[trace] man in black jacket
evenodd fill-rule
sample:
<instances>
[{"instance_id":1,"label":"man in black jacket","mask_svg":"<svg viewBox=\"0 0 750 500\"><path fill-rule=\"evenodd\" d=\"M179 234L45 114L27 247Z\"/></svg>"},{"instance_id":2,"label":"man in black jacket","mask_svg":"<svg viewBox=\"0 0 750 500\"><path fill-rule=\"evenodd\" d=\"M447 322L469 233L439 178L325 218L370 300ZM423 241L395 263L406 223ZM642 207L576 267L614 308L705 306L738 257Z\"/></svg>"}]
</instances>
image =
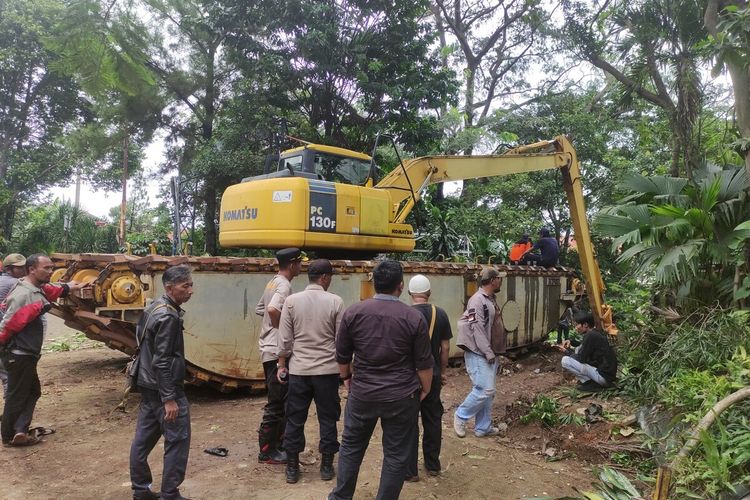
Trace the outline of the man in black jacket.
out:
<instances>
[{"instance_id":1,"label":"man in black jacket","mask_svg":"<svg viewBox=\"0 0 750 500\"><path fill-rule=\"evenodd\" d=\"M185 364L183 330L181 305L189 300L193 292L193 285L190 268L184 265L167 268L162 277L164 294L145 309L137 327L139 351L136 361L137 365L132 372L135 376L135 386L142 396L135 434L130 453L130 473L134 500L147 500L159 498L157 494L151 491L152 476L147 460L149 454L163 434L164 438L164 461L160 499L170 500L183 499L178 489L184 479L188 459L191 433L189 407L184 390Z\"/></svg>"},{"instance_id":2,"label":"man in black jacket","mask_svg":"<svg viewBox=\"0 0 750 500\"><path fill-rule=\"evenodd\" d=\"M570 349L571 343L567 340L558 348L567 354L561 361L563 369L574 375L579 381L578 390L586 392L598 392L612 385L616 379L617 367L617 356L605 335L595 328L595 322L591 313L585 312L579 312L574 317L576 331L583 336L583 341L574 351Z\"/></svg>"}]
</instances>

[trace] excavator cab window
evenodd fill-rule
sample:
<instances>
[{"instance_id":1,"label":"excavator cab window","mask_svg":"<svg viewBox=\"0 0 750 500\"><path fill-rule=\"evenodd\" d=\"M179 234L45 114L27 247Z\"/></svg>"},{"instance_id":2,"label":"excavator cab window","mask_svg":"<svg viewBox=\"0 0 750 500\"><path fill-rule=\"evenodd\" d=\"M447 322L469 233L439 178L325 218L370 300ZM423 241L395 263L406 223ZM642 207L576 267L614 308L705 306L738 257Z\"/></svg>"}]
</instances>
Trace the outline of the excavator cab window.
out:
<instances>
[{"instance_id":1,"label":"excavator cab window","mask_svg":"<svg viewBox=\"0 0 750 500\"><path fill-rule=\"evenodd\" d=\"M370 169L370 162L353 158L344 157L321 153L318 152L315 156L314 161L314 172L327 181L356 185L362 185L368 180Z\"/></svg>"},{"instance_id":2,"label":"excavator cab window","mask_svg":"<svg viewBox=\"0 0 750 500\"><path fill-rule=\"evenodd\" d=\"M291 169L298 172L303 170L303 158L301 154L281 159L279 163L279 170L281 171Z\"/></svg>"}]
</instances>

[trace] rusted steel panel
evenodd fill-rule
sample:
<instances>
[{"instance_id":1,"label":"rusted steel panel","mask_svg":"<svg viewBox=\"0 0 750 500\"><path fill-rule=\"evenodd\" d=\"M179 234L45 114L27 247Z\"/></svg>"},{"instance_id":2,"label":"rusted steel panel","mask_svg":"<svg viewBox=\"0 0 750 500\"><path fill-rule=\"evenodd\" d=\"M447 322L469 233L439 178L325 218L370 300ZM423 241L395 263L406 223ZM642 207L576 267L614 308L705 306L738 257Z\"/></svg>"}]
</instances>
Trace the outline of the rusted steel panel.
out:
<instances>
[{"instance_id":1,"label":"rusted steel panel","mask_svg":"<svg viewBox=\"0 0 750 500\"><path fill-rule=\"evenodd\" d=\"M263 371L257 343L262 318L254 313L255 307L267 283L277 271L274 259L213 257L174 257L152 256L138 258L104 255L73 255L55 254L53 259L58 267L67 269L62 281L69 279L77 272L89 277L93 267L99 270L99 276L91 282L106 288L106 277L127 267L142 284L147 301L163 293L161 277L165 268L185 262L193 268L194 296L183 307L187 311L184 319L186 354L190 381L194 383L212 383L224 391L239 387L260 387L263 382ZM524 266L493 266L504 275L502 288L496 297L501 308L510 301L518 304L520 315L518 327L508 333L508 348L513 349L545 339L548 332L555 327L564 308L560 295L568 289L573 270L559 268L551 270ZM104 339L110 347L130 353L134 352L136 311L126 304L117 304L103 288L98 294L81 295L65 300L55 312L71 326L98 340ZM474 283L483 266L469 263L433 262L404 262L405 284L414 274L421 273L429 277L432 287L431 301L446 310L454 330L469 294L475 290ZM330 291L341 296L347 306L359 301L363 291L363 281L368 281L377 262L340 260L332 262L336 272ZM303 273L291 283L295 292L304 289L308 282L303 265ZM456 331L454 331L453 355L462 355L455 347ZM401 300L409 304L409 296L405 292Z\"/></svg>"}]
</instances>

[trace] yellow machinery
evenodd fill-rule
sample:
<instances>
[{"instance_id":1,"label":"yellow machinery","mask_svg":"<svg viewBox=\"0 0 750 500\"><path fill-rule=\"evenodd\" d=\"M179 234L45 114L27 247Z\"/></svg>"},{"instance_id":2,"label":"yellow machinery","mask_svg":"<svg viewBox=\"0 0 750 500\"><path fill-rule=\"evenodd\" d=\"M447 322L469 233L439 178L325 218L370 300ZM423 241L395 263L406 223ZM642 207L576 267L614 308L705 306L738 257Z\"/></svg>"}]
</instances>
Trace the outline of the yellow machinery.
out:
<instances>
[{"instance_id":1,"label":"yellow machinery","mask_svg":"<svg viewBox=\"0 0 750 500\"><path fill-rule=\"evenodd\" d=\"M567 138L559 136L554 139L516 148L500 155L450 156L428 156L405 161L373 186L375 168L370 156L340 148L311 144L285 151L280 156L276 172L250 178L228 188L222 198L220 213L220 245L227 247L283 248L287 247L340 252L410 252L415 246L413 228L404 222L427 186L444 182L556 169L562 173L562 184L567 197L592 310L601 326L613 333L611 310L603 302L604 284L595 258L586 215L577 154Z\"/></svg>"},{"instance_id":2,"label":"yellow machinery","mask_svg":"<svg viewBox=\"0 0 750 500\"><path fill-rule=\"evenodd\" d=\"M564 189L568 198L589 302L600 326L610 333L615 333L610 310L603 302L604 287L590 240L576 153L565 137L517 148L502 155L480 156L435 156L408 160L377 183L371 157L343 149L310 144L280 154L277 170L228 188L222 200L220 240L223 246L274 248L296 246L346 257L332 262L336 271L332 291L342 297L347 306L374 294L371 278L376 263L362 257L384 251L410 251L414 246L412 227L403 222L426 186L439 182L550 169L560 169ZM52 313L62 317L67 325L130 355L136 350L135 327L145 304L162 294L161 277L166 267L186 263L192 268L196 292L184 308L185 341L188 382L210 384L227 391L240 387L264 387L264 374L257 343L262 319L252 312L266 285L277 271L275 260L257 258L136 256L117 254L52 254L57 269L53 281L77 280L92 284L59 301ZM508 349L518 349L540 342L557 326L564 309L584 293L572 269L529 266L495 265L504 281L497 298L508 337ZM405 280L418 273L428 275L432 285L432 299L447 311L452 324L461 316L467 300L475 291L483 266L475 263L435 262L404 262ZM305 286L294 280L294 290Z\"/></svg>"}]
</instances>

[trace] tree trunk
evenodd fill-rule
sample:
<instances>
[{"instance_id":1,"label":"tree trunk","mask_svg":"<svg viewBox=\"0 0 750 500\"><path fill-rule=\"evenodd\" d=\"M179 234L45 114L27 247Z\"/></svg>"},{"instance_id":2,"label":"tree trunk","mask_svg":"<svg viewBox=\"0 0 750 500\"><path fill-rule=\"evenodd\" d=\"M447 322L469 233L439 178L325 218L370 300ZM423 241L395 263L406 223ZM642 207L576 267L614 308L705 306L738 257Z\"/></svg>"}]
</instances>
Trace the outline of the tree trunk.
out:
<instances>
[{"instance_id":1,"label":"tree trunk","mask_svg":"<svg viewBox=\"0 0 750 500\"><path fill-rule=\"evenodd\" d=\"M435 24L438 35L440 50L441 65L447 69L449 68L447 50L446 52L447 40L445 28L440 10L437 5L431 3L431 10L435 20ZM433 204L439 207L443 207L445 202L444 183L440 183L436 185L435 193L433 199ZM440 110L440 115L444 117L447 112L447 105L443 104ZM444 150L442 153L446 153Z\"/></svg>"},{"instance_id":2,"label":"tree trunk","mask_svg":"<svg viewBox=\"0 0 750 500\"><path fill-rule=\"evenodd\" d=\"M15 199L13 199L8 201L6 205L0 209L0 215L2 218L2 235L6 241L10 241L12 237L12 231L17 207Z\"/></svg>"},{"instance_id":3,"label":"tree trunk","mask_svg":"<svg viewBox=\"0 0 750 500\"><path fill-rule=\"evenodd\" d=\"M205 211L204 215L205 233L205 252L210 255L216 255L217 251L217 230L215 218L217 207L217 195L215 187L207 185L205 191Z\"/></svg>"},{"instance_id":4,"label":"tree trunk","mask_svg":"<svg viewBox=\"0 0 750 500\"><path fill-rule=\"evenodd\" d=\"M731 406L750 397L750 386L738 390L727 396L717 403L710 409L693 429L685 443L674 459L671 465L673 469L677 468L680 464L690 453L695 446L700 440L700 433L709 429L718 416Z\"/></svg>"},{"instance_id":5,"label":"tree trunk","mask_svg":"<svg viewBox=\"0 0 750 500\"><path fill-rule=\"evenodd\" d=\"M735 100L735 110L737 126L742 139L750 141L750 70L742 64L740 59L727 59L723 60L728 70L732 83ZM741 9L746 7L747 3L743 0L735 0L727 2L721 2L721 7L719 0L709 0L704 15L704 25L710 34L717 38L718 32L717 26L719 21L720 9L724 8L727 4L736 6ZM744 149L742 153L744 157L745 168L748 175L748 186L750 190L750 150Z\"/></svg>"},{"instance_id":6,"label":"tree trunk","mask_svg":"<svg viewBox=\"0 0 750 500\"><path fill-rule=\"evenodd\" d=\"M216 255L218 247L216 218L217 210L217 205L216 201L217 195L216 188L213 183L213 179L206 179L205 198L205 211L204 215L205 237L205 251L210 255ZM207 71L205 83L206 91L204 101L205 116L202 125L202 136L206 143L210 142L212 138L213 126L213 122L215 114L215 77L214 73L215 63L215 48L212 47L207 54Z\"/></svg>"},{"instance_id":7,"label":"tree trunk","mask_svg":"<svg viewBox=\"0 0 750 500\"><path fill-rule=\"evenodd\" d=\"M672 156L670 168L670 175L673 177L680 177L680 151L682 147L680 133L675 125L674 120L670 118L670 122L672 123Z\"/></svg>"},{"instance_id":8,"label":"tree trunk","mask_svg":"<svg viewBox=\"0 0 750 500\"><path fill-rule=\"evenodd\" d=\"M120 246L124 246L126 241L126 215L127 193L128 165L129 133L126 128L123 139L123 161L122 184L122 195L119 218L118 233L118 242Z\"/></svg>"}]
</instances>

